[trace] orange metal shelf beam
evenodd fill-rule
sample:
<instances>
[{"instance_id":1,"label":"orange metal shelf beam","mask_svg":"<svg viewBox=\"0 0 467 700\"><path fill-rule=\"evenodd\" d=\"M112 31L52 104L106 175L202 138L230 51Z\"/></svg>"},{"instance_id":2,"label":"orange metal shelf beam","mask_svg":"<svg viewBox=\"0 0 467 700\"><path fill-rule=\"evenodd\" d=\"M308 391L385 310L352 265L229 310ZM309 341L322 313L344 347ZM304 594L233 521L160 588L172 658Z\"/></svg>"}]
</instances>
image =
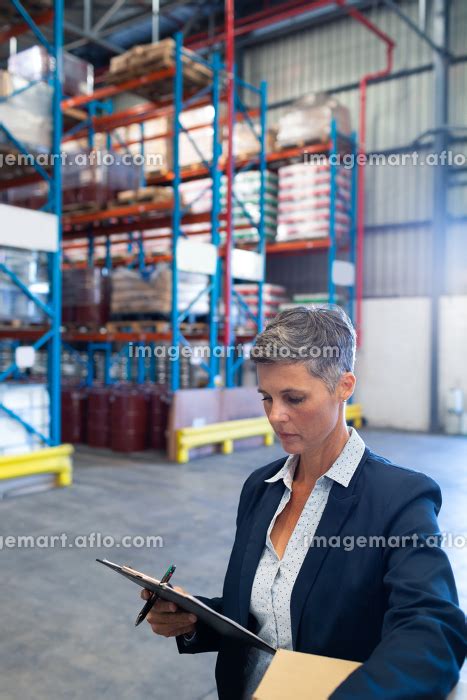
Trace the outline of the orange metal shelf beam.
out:
<instances>
[{"instance_id":1,"label":"orange metal shelf beam","mask_svg":"<svg viewBox=\"0 0 467 700\"><path fill-rule=\"evenodd\" d=\"M316 250L324 250L329 248L331 244L329 237L309 240L272 243L266 244L266 254L294 254L302 252L308 252ZM159 255L149 255L145 256L145 264L156 264L162 262L170 262L173 257L169 254L161 254ZM112 266L115 267L128 264L135 261L135 255L123 258L119 258L112 261ZM65 263L62 269L80 268L84 268L88 266L87 261L80 261L75 263ZM105 259L97 260L95 265L101 267L105 266ZM237 247L248 250L252 248L252 246L245 245ZM220 256L224 258L225 252L225 248L220 249ZM64 250L66 253L66 246Z\"/></svg>"},{"instance_id":2,"label":"orange metal shelf beam","mask_svg":"<svg viewBox=\"0 0 467 700\"><path fill-rule=\"evenodd\" d=\"M143 86L174 76L175 72L175 68L171 67L160 70L151 72L145 75L136 77L122 82L115 85L106 86L99 88L89 95L80 95L62 100L61 105L63 110L82 106L96 100L102 100L120 93L133 90L135 88Z\"/></svg>"},{"instance_id":3,"label":"orange metal shelf beam","mask_svg":"<svg viewBox=\"0 0 467 700\"><path fill-rule=\"evenodd\" d=\"M149 212L158 211L170 211L170 208L165 203L151 202L146 202L111 208L95 212L89 212L81 214L75 214L63 217L63 225L76 225L103 221L114 218L121 218L141 215ZM134 224L129 225L134 229Z\"/></svg>"},{"instance_id":4,"label":"orange metal shelf beam","mask_svg":"<svg viewBox=\"0 0 467 700\"><path fill-rule=\"evenodd\" d=\"M22 35L30 31L29 25L25 22L19 22L8 26L8 28L0 31L0 43L4 43L15 37ZM54 14L53 10L50 9L36 14L31 17L35 24L39 26L50 23L52 21Z\"/></svg>"},{"instance_id":5,"label":"orange metal shelf beam","mask_svg":"<svg viewBox=\"0 0 467 700\"><path fill-rule=\"evenodd\" d=\"M91 122L95 132L108 132L132 124L141 123L157 117L169 116L174 112L173 99L170 95L159 100L157 104L153 102L144 103L112 114L93 117ZM210 97L201 97L191 104L187 111L210 104ZM87 126L76 132L71 136L64 135L63 142L79 138L87 134ZM192 93L184 95L184 99L188 99Z\"/></svg>"}]
</instances>

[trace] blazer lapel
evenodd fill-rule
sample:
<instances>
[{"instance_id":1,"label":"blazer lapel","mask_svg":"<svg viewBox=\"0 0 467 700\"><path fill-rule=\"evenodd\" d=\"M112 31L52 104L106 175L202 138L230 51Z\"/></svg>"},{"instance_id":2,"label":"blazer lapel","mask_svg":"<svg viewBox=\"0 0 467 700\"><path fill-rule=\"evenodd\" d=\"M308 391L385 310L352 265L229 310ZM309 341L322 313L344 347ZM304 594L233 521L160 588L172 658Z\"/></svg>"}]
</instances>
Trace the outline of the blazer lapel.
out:
<instances>
[{"instance_id":1,"label":"blazer lapel","mask_svg":"<svg viewBox=\"0 0 467 700\"><path fill-rule=\"evenodd\" d=\"M314 536L327 538L338 535L351 512L358 500L358 495L355 494L355 486L363 464L366 460L369 451L367 447L363 456L348 486L344 487L335 481L332 487L323 514ZM296 647L299 626L304 604L315 582L316 578L329 550L328 546L310 546L296 580L292 590L290 607L291 613L292 639L294 650Z\"/></svg>"},{"instance_id":2,"label":"blazer lapel","mask_svg":"<svg viewBox=\"0 0 467 700\"><path fill-rule=\"evenodd\" d=\"M257 512L251 528L241 567L239 587L239 598L240 624L246 627L248 622L251 592L255 574L266 540L267 530L281 499L285 488L283 479L266 485L266 489L255 507Z\"/></svg>"}]
</instances>

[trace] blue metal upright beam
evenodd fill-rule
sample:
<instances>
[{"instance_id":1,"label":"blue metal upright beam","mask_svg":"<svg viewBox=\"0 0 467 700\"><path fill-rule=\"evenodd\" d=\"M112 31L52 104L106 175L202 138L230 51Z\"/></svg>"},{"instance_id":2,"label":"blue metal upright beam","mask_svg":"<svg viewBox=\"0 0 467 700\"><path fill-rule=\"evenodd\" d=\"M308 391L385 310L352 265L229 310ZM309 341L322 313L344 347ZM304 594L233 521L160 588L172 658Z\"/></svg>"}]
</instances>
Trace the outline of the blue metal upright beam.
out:
<instances>
[{"instance_id":1,"label":"blue metal upright beam","mask_svg":"<svg viewBox=\"0 0 467 700\"><path fill-rule=\"evenodd\" d=\"M220 55L216 52L213 56L213 75L212 100L214 109L213 122L213 155L211 167L212 193L211 228L211 243L217 247L216 271L212 283L212 287L210 295L209 332L210 355L209 360L209 378L208 385L211 389L216 383L216 377L219 372L219 359L216 355L215 349L218 343L218 308L221 279L221 260L219 254L220 239L219 230L220 202L220 186L221 180L219 168L219 158L222 152L222 145L220 137L219 109L220 87L219 83L220 77Z\"/></svg>"},{"instance_id":2,"label":"blue metal upright beam","mask_svg":"<svg viewBox=\"0 0 467 700\"><path fill-rule=\"evenodd\" d=\"M180 32L175 35L175 65L174 88L174 113L173 136L173 190L174 202L172 220L172 307L171 315L172 333L172 346L178 349L180 344L180 332L178 318L178 272L177 249L181 224L181 201L179 189L181 180L179 153L181 127L180 116L182 110L183 94L183 73L182 54L183 36ZM172 391L178 390L180 385L180 360L177 351L174 359L170 359L170 383Z\"/></svg>"},{"instance_id":3,"label":"blue metal upright beam","mask_svg":"<svg viewBox=\"0 0 467 700\"><path fill-rule=\"evenodd\" d=\"M54 204L53 209L58 221L58 250L50 255L50 262L51 278L50 282L52 315L51 324L52 336L49 345L48 380L50 400L50 437L52 445L60 445L61 437L61 337L60 333L62 297L61 289L62 285L61 264L62 212L61 160L62 116L61 106L63 77L63 42L64 0L54 0L54 8L53 31L54 39L53 52L55 63L53 82L53 145L52 150L54 158L53 173Z\"/></svg>"},{"instance_id":4,"label":"blue metal upright beam","mask_svg":"<svg viewBox=\"0 0 467 700\"><path fill-rule=\"evenodd\" d=\"M329 304L335 304L335 285L333 276L334 262L336 259L336 216L337 194L337 166L338 144L338 138L336 121L333 119L331 125L331 139L330 162L330 207L329 230L330 245L328 252L328 300Z\"/></svg>"}]
</instances>

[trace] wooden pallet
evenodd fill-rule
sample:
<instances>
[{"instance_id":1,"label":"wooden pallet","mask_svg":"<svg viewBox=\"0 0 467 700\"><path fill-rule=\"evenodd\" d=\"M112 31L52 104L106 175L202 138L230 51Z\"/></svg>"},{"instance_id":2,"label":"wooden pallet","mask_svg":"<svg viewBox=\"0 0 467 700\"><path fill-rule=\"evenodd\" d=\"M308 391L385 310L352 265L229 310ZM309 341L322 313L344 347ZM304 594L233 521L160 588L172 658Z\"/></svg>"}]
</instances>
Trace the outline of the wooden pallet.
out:
<instances>
[{"instance_id":1,"label":"wooden pallet","mask_svg":"<svg viewBox=\"0 0 467 700\"><path fill-rule=\"evenodd\" d=\"M21 328L34 326L35 327L42 327L44 322L32 322L27 320L15 319L0 320L0 331L8 331L8 330Z\"/></svg>"},{"instance_id":2,"label":"wooden pallet","mask_svg":"<svg viewBox=\"0 0 467 700\"><path fill-rule=\"evenodd\" d=\"M154 44L136 46L123 54L112 58L110 65L110 70L105 77L105 81L109 84L117 84L156 71L175 67L175 43L173 39L168 38ZM193 87L200 88L206 86L212 78L212 71L207 67L199 63L188 55L189 50L184 49L182 56L183 72L185 87ZM137 88L133 91L150 99L158 96L171 94L173 90L173 78L169 77L155 83Z\"/></svg>"},{"instance_id":3,"label":"wooden pallet","mask_svg":"<svg viewBox=\"0 0 467 700\"><path fill-rule=\"evenodd\" d=\"M208 325L205 323L182 323L180 327L182 332L185 334L194 335L202 335L208 333Z\"/></svg>"},{"instance_id":4,"label":"wooden pallet","mask_svg":"<svg viewBox=\"0 0 467 700\"><path fill-rule=\"evenodd\" d=\"M95 324L84 324L72 323L68 322L63 324L66 333L84 333L82 334L91 333L100 333L104 335L106 331L105 325Z\"/></svg>"},{"instance_id":5,"label":"wooden pallet","mask_svg":"<svg viewBox=\"0 0 467 700\"><path fill-rule=\"evenodd\" d=\"M106 323L106 329L108 333L115 333L128 332L137 334L142 333L167 333L170 329L170 323L166 321L137 320L139 321L114 321Z\"/></svg>"},{"instance_id":6,"label":"wooden pallet","mask_svg":"<svg viewBox=\"0 0 467 700\"><path fill-rule=\"evenodd\" d=\"M62 209L63 213L71 213L75 214L84 213L91 213L101 211L106 208L107 205L101 205L94 202L75 202L69 203L63 205Z\"/></svg>"},{"instance_id":7,"label":"wooden pallet","mask_svg":"<svg viewBox=\"0 0 467 700\"><path fill-rule=\"evenodd\" d=\"M134 190L127 190L118 193L117 198L118 204L130 204L146 202L151 202L155 203L166 204L169 210L173 204L173 191L171 187L153 186L148 187L144 187Z\"/></svg>"}]
</instances>

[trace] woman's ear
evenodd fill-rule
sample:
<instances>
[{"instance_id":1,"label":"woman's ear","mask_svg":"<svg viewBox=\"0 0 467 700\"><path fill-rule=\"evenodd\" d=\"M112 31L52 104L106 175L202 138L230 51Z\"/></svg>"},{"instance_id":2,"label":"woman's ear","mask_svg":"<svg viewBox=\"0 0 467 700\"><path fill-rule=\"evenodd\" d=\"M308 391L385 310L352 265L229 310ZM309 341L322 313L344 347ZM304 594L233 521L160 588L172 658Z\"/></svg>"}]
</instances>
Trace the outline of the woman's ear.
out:
<instances>
[{"instance_id":1,"label":"woman's ear","mask_svg":"<svg viewBox=\"0 0 467 700\"><path fill-rule=\"evenodd\" d=\"M340 402L346 402L353 395L356 383L356 379L355 375L351 372L345 372L341 377L338 384L337 391L337 395Z\"/></svg>"}]
</instances>

